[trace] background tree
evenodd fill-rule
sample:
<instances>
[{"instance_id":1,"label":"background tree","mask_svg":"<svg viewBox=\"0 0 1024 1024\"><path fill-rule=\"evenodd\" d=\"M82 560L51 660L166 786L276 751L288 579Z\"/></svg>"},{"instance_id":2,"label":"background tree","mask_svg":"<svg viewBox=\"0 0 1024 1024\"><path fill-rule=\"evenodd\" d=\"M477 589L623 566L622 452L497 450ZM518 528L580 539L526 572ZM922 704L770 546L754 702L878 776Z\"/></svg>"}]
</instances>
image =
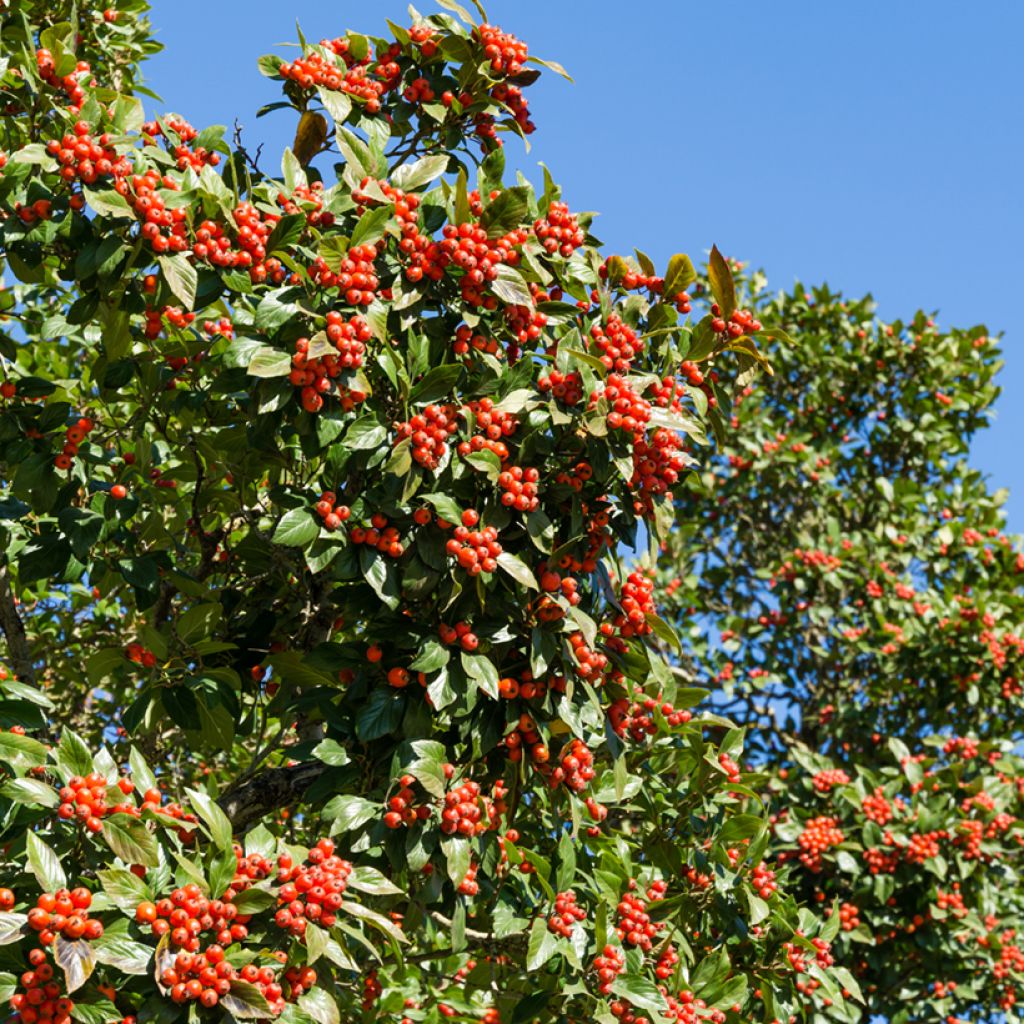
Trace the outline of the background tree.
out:
<instances>
[{"instance_id":1,"label":"background tree","mask_svg":"<svg viewBox=\"0 0 1024 1024\"><path fill-rule=\"evenodd\" d=\"M501 139L533 131L524 92L544 66L518 39L453 5L378 39L352 32L259 64L281 87L298 132L278 177L218 127L197 130L178 114L147 120L138 97L138 62L153 49L143 0L96 4L8 0L0 6L3 153L0 157L0 252L4 265L0 455L4 553L0 607L8 663L0 683L2 855L0 901L3 994L22 1023L268 1019L320 1024L386 1015L403 1020L784 1020L808 1005L807 976L842 1009L857 983L832 961L828 943L839 929L781 896L761 857L770 836L758 778L740 771L741 735L721 716L691 712L701 692L680 686L665 656L676 637L655 613L651 579L622 565L620 550L671 524L671 493L687 463L682 437L700 434L709 399L725 405L729 372L758 360L750 317L740 331L686 325L693 264L677 255L661 277L646 257L606 259L553 180L505 185ZM690 348L723 353L718 383L697 383ZM733 288L729 267L716 255L710 278L716 292ZM341 157L325 182L310 163L328 149Z\"/></svg>"},{"instance_id":2,"label":"background tree","mask_svg":"<svg viewBox=\"0 0 1024 1024\"><path fill-rule=\"evenodd\" d=\"M693 680L714 691L721 710L748 727L747 744L755 763L775 776L775 863L791 863L791 882L812 905L842 903L841 961L852 966L869 1000L863 1011L899 1021L1012 1012L1021 991L1020 762L1013 754L1021 734L1021 544L1006 535L1001 494L992 494L968 460L970 439L986 422L997 394L998 346L984 328L943 330L925 313L890 324L877 319L870 298L851 301L824 288L768 297L760 274L746 281L757 317L794 335L798 343L772 347L775 375L739 392L726 430L697 484L678 497L679 526L670 544L673 565L659 581L671 595L684 641L683 667Z\"/></svg>"}]
</instances>

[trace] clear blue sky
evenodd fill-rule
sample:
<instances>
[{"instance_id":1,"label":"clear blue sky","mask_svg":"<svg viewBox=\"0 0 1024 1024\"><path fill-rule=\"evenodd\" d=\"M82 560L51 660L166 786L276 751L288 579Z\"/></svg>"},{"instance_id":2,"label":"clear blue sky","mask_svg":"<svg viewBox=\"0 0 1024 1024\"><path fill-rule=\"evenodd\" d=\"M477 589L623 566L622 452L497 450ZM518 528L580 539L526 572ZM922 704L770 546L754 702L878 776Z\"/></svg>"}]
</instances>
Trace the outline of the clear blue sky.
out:
<instances>
[{"instance_id":1,"label":"clear blue sky","mask_svg":"<svg viewBox=\"0 0 1024 1024\"><path fill-rule=\"evenodd\" d=\"M851 294L873 291L884 317L908 315L918 307L938 311L942 323L968 326L983 322L1005 335L1006 361L997 421L975 447L975 461L996 486L1010 488L1011 527L1024 533L1024 355L1018 294L1022 280L1024 110L1024 2L989 0L970 9L946 0L867 0L858 4L809 0L733 0L729 4L675 0L494 0L486 5L492 21L527 41L533 54L558 60L575 76L574 86L548 73L528 92L537 130L530 155L512 138L506 147L526 173L539 179L538 160L548 164L573 208L601 211L595 231L613 249L643 248L661 265L677 250L698 256L715 242L724 252L765 267L774 286L824 281ZM291 141L295 120L286 112L255 120L259 105L277 97L275 85L257 74L255 58L295 39L295 18L311 40L341 34L347 27L377 35L385 17L407 24L406 4L389 0L346 3L335 0L153 0L153 21L167 50L148 65L149 85L196 126L242 120L249 142L266 141L266 153L276 154ZM420 0L423 14L437 10L429 0Z\"/></svg>"}]
</instances>

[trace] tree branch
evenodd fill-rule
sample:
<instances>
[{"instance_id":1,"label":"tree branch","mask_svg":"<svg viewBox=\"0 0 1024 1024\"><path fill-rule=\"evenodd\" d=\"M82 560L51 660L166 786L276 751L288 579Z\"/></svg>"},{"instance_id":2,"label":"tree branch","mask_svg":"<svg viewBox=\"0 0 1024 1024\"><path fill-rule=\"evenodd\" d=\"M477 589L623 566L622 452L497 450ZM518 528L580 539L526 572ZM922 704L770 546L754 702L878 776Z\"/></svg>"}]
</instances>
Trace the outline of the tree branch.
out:
<instances>
[{"instance_id":1,"label":"tree branch","mask_svg":"<svg viewBox=\"0 0 1024 1024\"><path fill-rule=\"evenodd\" d=\"M306 791L323 773L327 766L321 762L312 761L286 767L270 769L231 789L220 798L219 804L236 830L241 831L270 812L287 806L302 798Z\"/></svg>"},{"instance_id":2,"label":"tree branch","mask_svg":"<svg viewBox=\"0 0 1024 1024\"><path fill-rule=\"evenodd\" d=\"M0 565L0 626L6 638L11 664L17 678L32 685L35 681L35 671L25 628L17 609L14 595L11 588L9 571L7 563L3 561Z\"/></svg>"}]
</instances>

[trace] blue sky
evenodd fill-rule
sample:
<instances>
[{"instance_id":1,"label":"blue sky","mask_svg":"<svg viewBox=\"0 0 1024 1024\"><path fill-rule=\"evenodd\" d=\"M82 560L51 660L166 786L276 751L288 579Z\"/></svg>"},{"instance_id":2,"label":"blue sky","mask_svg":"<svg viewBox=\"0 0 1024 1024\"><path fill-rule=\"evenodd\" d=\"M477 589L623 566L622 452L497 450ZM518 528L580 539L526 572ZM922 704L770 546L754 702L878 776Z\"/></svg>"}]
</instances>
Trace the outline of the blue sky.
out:
<instances>
[{"instance_id":1,"label":"blue sky","mask_svg":"<svg viewBox=\"0 0 1024 1024\"><path fill-rule=\"evenodd\" d=\"M698 256L715 242L724 252L766 268L773 286L825 282L850 294L873 292L886 318L938 309L940 322L1005 332L1006 365L996 423L975 445L975 462L997 487L1010 488L1011 527L1024 532L1024 360L1017 294L1024 276L1022 170L1024 151L1024 63L1018 49L1024 34L1024 5L1017 0L989 0L972 14L948 0L866 0L858 4L797 0L745 0L699 5L682 0L587 0L494 0L486 5L492 22L528 41L532 53L561 62L575 78L574 86L548 73L529 92L536 130L529 155L512 139L506 148L528 175L539 178L538 160L548 164L573 208L601 211L594 230L612 249L643 248L661 267L676 250ZM255 109L276 97L275 85L257 74L255 58L295 39L296 17L308 38L334 37L348 28L376 34L386 18L407 24L406 4L387 0L341 3L322 0L153 0L153 21L167 50L148 64L149 85L195 126L242 121L248 144L263 141L274 158L291 139L295 120L283 112L255 121ZM423 14L437 9L421 0Z\"/></svg>"}]
</instances>

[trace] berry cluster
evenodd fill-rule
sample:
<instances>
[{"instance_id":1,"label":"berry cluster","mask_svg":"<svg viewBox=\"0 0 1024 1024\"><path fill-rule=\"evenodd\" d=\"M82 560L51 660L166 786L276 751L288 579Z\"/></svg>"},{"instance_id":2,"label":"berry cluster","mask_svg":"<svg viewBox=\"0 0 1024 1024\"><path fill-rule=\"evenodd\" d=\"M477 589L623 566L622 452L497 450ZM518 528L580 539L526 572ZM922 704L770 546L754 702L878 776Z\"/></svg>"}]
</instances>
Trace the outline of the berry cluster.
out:
<instances>
[{"instance_id":1,"label":"berry cluster","mask_svg":"<svg viewBox=\"0 0 1024 1024\"><path fill-rule=\"evenodd\" d=\"M305 864L294 864L290 854L282 854L278 859L278 881L282 883L278 893L278 908L274 921L279 927L301 937L309 920L329 928L334 925L352 869L352 864L336 856L334 843L330 838L323 838L310 851Z\"/></svg>"},{"instance_id":2,"label":"berry cluster","mask_svg":"<svg viewBox=\"0 0 1024 1024\"><path fill-rule=\"evenodd\" d=\"M583 383L580 374L576 372L565 374L555 370L551 372L538 378L537 385L541 393L549 393L557 400L566 405L577 405L583 398Z\"/></svg>"},{"instance_id":3,"label":"berry cluster","mask_svg":"<svg viewBox=\"0 0 1024 1024\"><path fill-rule=\"evenodd\" d=\"M761 330L763 325L748 311L737 309L730 316L728 320L723 318L719 307L716 302L710 309L713 317L712 328L716 333L726 333L732 338L753 334Z\"/></svg>"},{"instance_id":4,"label":"berry cluster","mask_svg":"<svg viewBox=\"0 0 1024 1024\"><path fill-rule=\"evenodd\" d=\"M104 934L103 924L97 919L89 917L88 910L92 902L92 894L88 889L82 887L71 890L60 889L53 893L44 893L38 897L36 907L29 911L27 917L28 926L37 933L41 945L51 945L58 934L70 941L81 939L96 940Z\"/></svg>"},{"instance_id":5,"label":"berry cluster","mask_svg":"<svg viewBox=\"0 0 1024 1024\"><path fill-rule=\"evenodd\" d=\"M503 492L500 499L503 506L522 512L532 512L539 507L538 489L539 471L532 467L523 468L518 466L510 466L498 475L498 486Z\"/></svg>"},{"instance_id":6,"label":"berry cluster","mask_svg":"<svg viewBox=\"0 0 1024 1024\"><path fill-rule=\"evenodd\" d=\"M323 210L324 197L323 182L315 181L308 185L298 184L290 196L282 191L278 193L277 202L286 216L304 214L309 225L316 227L331 227L335 222L335 216L332 212Z\"/></svg>"},{"instance_id":7,"label":"berry cluster","mask_svg":"<svg viewBox=\"0 0 1024 1024\"><path fill-rule=\"evenodd\" d=\"M463 524L454 528L453 535L446 543L446 552L458 561L459 566L472 576L478 575L482 572L493 573L497 568L497 559L502 553L502 547L498 540L499 533L495 527L485 527L481 530L472 530L465 524L467 514L463 514Z\"/></svg>"},{"instance_id":8,"label":"berry cluster","mask_svg":"<svg viewBox=\"0 0 1024 1024\"><path fill-rule=\"evenodd\" d=\"M472 329L466 325L461 325L456 330L453 345L453 352L457 355L463 357L468 366L471 362L471 357L473 352L490 355L499 360L504 359L504 352L496 338L482 334L474 333Z\"/></svg>"},{"instance_id":9,"label":"berry cluster","mask_svg":"<svg viewBox=\"0 0 1024 1024\"><path fill-rule=\"evenodd\" d=\"M549 254L558 254L566 258L570 257L575 250L584 244L585 236L577 221L576 217L571 214L567 205L558 201L553 201L550 205L546 217L534 221L534 232Z\"/></svg>"},{"instance_id":10,"label":"berry cluster","mask_svg":"<svg viewBox=\"0 0 1024 1024\"><path fill-rule=\"evenodd\" d=\"M107 801L108 794L107 781L104 776L94 772L86 777L74 776L69 779L67 785L60 790L59 799L58 816L65 821L76 817L85 823L86 829L97 834L102 828L101 819L114 811L132 812L136 809L132 806L126 806L118 804L111 806ZM120 778L117 785L121 793L126 796L133 792L134 786L130 778Z\"/></svg>"},{"instance_id":11,"label":"berry cluster","mask_svg":"<svg viewBox=\"0 0 1024 1024\"><path fill-rule=\"evenodd\" d=\"M576 894L570 890L556 894L554 912L548 919L548 929L553 934L567 938L571 937L575 923L584 921L587 915L585 910L576 904Z\"/></svg>"},{"instance_id":12,"label":"berry cluster","mask_svg":"<svg viewBox=\"0 0 1024 1024\"><path fill-rule=\"evenodd\" d=\"M498 27L484 22L475 29L473 35L484 48L484 53L490 62L491 70L500 75L514 77L521 73L528 56L528 45L510 34L504 32Z\"/></svg>"},{"instance_id":13,"label":"berry cluster","mask_svg":"<svg viewBox=\"0 0 1024 1024\"><path fill-rule=\"evenodd\" d=\"M57 76L55 61L50 51L45 48L39 48L36 54L37 69L42 80L52 87L61 90L67 95L69 102L69 108L73 113L77 114L85 99L85 91L80 81L80 76L91 70L90 63L83 61L76 62L74 71L62 77ZM96 85L95 80L89 84Z\"/></svg>"},{"instance_id":14,"label":"berry cluster","mask_svg":"<svg viewBox=\"0 0 1024 1024\"><path fill-rule=\"evenodd\" d=\"M648 624L646 615L657 613L653 595L654 589L654 581L642 571L633 571L627 577L621 588L620 601L621 610L614 619L614 624L621 636L628 638L645 636L652 632L652 627Z\"/></svg>"},{"instance_id":15,"label":"berry cluster","mask_svg":"<svg viewBox=\"0 0 1024 1024\"><path fill-rule=\"evenodd\" d=\"M24 991L17 991L11 996L10 1007L18 1014L14 1019L20 1024L70 1024L74 1007L72 1000L62 995L62 988L54 979L54 967L47 962L45 950L35 947L28 954L30 970L23 972L18 979L19 985Z\"/></svg>"},{"instance_id":16,"label":"berry cluster","mask_svg":"<svg viewBox=\"0 0 1024 1024\"><path fill-rule=\"evenodd\" d=\"M530 715L524 713L520 717L515 729L504 737L503 743L507 751L509 761L518 762L522 760L524 749L528 750L532 762L536 765L546 764L550 759L550 753L548 747L542 742L534 721Z\"/></svg>"},{"instance_id":17,"label":"berry cluster","mask_svg":"<svg viewBox=\"0 0 1024 1024\"><path fill-rule=\"evenodd\" d=\"M156 902L144 901L137 905L135 919L141 925L149 925L153 934L159 937L166 935L171 946L193 953L199 951L201 934L216 931L216 942L223 946L228 946L247 937L249 916L239 914L236 905L228 899L207 899L195 883L190 883L183 887L174 890L169 897Z\"/></svg>"},{"instance_id":18,"label":"berry cluster","mask_svg":"<svg viewBox=\"0 0 1024 1024\"><path fill-rule=\"evenodd\" d=\"M436 470L448 451L447 439L459 430L454 408L450 406L427 405L421 413L415 414L408 422L396 424L396 444L406 438L410 438L412 459L429 470Z\"/></svg>"},{"instance_id":19,"label":"berry cluster","mask_svg":"<svg viewBox=\"0 0 1024 1024\"><path fill-rule=\"evenodd\" d=\"M624 374L629 372L633 360L639 353L641 344L636 333L615 314L611 314L605 327L595 323L590 332L592 343L600 355L600 359L606 368Z\"/></svg>"},{"instance_id":20,"label":"berry cluster","mask_svg":"<svg viewBox=\"0 0 1024 1024\"><path fill-rule=\"evenodd\" d=\"M632 435L642 434L650 417L651 406L646 400L636 393L624 377L613 373L608 376L604 390L595 390L590 397L590 406L595 407L602 398L608 407L606 418L607 427L612 430L620 430Z\"/></svg>"},{"instance_id":21,"label":"berry cluster","mask_svg":"<svg viewBox=\"0 0 1024 1024\"><path fill-rule=\"evenodd\" d=\"M809 871L820 872L823 864L822 855L830 849L841 844L845 838L844 834L838 827L838 821L835 817L821 816L809 820L797 840L800 851L799 860Z\"/></svg>"},{"instance_id":22,"label":"berry cluster","mask_svg":"<svg viewBox=\"0 0 1024 1024\"><path fill-rule=\"evenodd\" d=\"M594 778L596 773L593 767L593 754L581 739L572 739L562 751L559 763L551 772L550 780L552 787L563 782L568 788L577 793L582 792Z\"/></svg>"},{"instance_id":23,"label":"berry cluster","mask_svg":"<svg viewBox=\"0 0 1024 1024\"><path fill-rule=\"evenodd\" d=\"M178 184L170 177L151 169L142 174L136 174L115 180L115 190L127 199L134 211L143 221L141 232L156 254L185 252L189 247L189 241L187 236L189 211L183 206L168 207L159 190L180 191Z\"/></svg>"},{"instance_id":24,"label":"berry cluster","mask_svg":"<svg viewBox=\"0 0 1024 1024\"><path fill-rule=\"evenodd\" d=\"M332 270L321 256L310 267L310 278L323 288L337 288L343 292L345 300L350 306L369 306L373 301L380 284L374 263L378 254L377 244L367 244L353 247L339 263L337 271Z\"/></svg>"},{"instance_id":25,"label":"berry cluster","mask_svg":"<svg viewBox=\"0 0 1024 1024\"><path fill-rule=\"evenodd\" d=\"M655 967L655 975L660 980L666 980L671 977L680 959L678 954L674 946L670 944L663 950L660 956Z\"/></svg>"},{"instance_id":26,"label":"berry cluster","mask_svg":"<svg viewBox=\"0 0 1024 1024\"><path fill-rule=\"evenodd\" d=\"M817 772L812 779L813 786L820 793L827 794L834 788L838 786L847 784L851 781L849 776L843 769L831 769Z\"/></svg>"},{"instance_id":27,"label":"berry cluster","mask_svg":"<svg viewBox=\"0 0 1024 1024\"><path fill-rule=\"evenodd\" d=\"M593 967L598 979L597 991L602 995L610 994L616 979L625 968L625 958L621 951L610 945L606 945L601 954L595 957Z\"/></svg>"},{"instance_id":28,"label":"berry cluster","mask_svg":"<svg viewBox=\"0 0 1024 1024\"><path fill-rule=\"evenodd\" d=\"M70 469L79 451L79 447L93 429L95 425L93 420L87 417L81 417L74 424L66 428L65 441L61 452L54 460L55 467L62 470Z\"/></svg>"},{"instance_id":29,"label":"berry cluster","mask_svg":"<svg viewBox=\"0 0 1024 1024\"><path fill-rule=\"evenodd\" d=\"M73 134L66 134L61 140L51 139L47 144L47 152L61 164L60 177L68 183L78 180L87 185L93 185L99 178L111 175L125 176L131 173L132 165L126 157L119 156L112 146L109 134L104 133L94 138L91 133L91 127L86 121L77 121L73 127Z\"/></svg>"},{"instance_id":30,"label":"berry cluster","mask_svg":"<svg viewBox=\"0 0 1024 1024\"><path fill-rule=\"evenodd\" d=\"M471 836L487 831L488 823L484 818L481 807L480 786L476 782L468 781L445 794L444 805L441 815L441 831L448 835L456 834Z\"/></svg>"},{"instance_id":31,"label":"berry cluster","mask_svg":"<svg viewBox=\"0 0 1024 1024\"><path fill-rule=\"evenodd\" d=\"M139 642L132 642L125 647L124 652L128 660L145 668L151 668L155 666L157 660L155 654Z\"/></svg>"},{"instance_id":32,"label":"berry cluster","mask_svg":"<svg viewBox=\"0 0 1024 1024\"><path fill-rule=\"evenodd\" d=\"M294 62L282 62L278 69L280 75L307 90L317 87L346 93L361 100L367 114L377 114L381 109L381 97L396 83L399 69L390 59L400 53L400 47L391 47L385 51L379 64L372 68L369 56L357 60L350 52L350 41L343 36L333 40L321 39L320 48L342 58L344 67L313 49Z\"/></svg>"},{"instance_id":33,"label":"berry cluster","mask_svg":"<svg viewBox=\"0 0 1024 1024\"><path fill-rule=\"evenodd\" d=\"M368 529L360 526L352 527L349 536L354 545L365 544L392 558L398 559L404 554L405 548L400 539L400 535L397 527L388 525L388 519L381 513L375 513L371 518L371 525Z\"/></svg>"},{"instance_id":34,"label":"berry cluster","mask_svg":"<svg viewBox=\"0 0 1024 1024\"><path fill-rule=\"evenodd\" d=\"M214 1008L231 990L231 982L240 976L234 966L226 960L223 947L217 944L212 944L200 953L178 952L160 974L160 981L174 1003L199 1002L203 1007ZM271 1003L280 998L280 988L275 994L269 987L275 980L273 969L265 968L267 976L262 988L263 993ZM257 973L256 983L263 980Z\"/></svg>"},{"instance_id":35,"label":"berry cluster","mask_svg":"<svg viewBox=\"0 0 1024 1024\"><path fill-rule=\"evenodd\" d=\"M425 820L431 816L431 809L428 804L414 805L416 797L412 787L416 779L410 775L403 775L399 781L400 791L389 799L389 811L385 813L383 820L386 827L396 829L404 825L409 826ZM403 669L396 670L405 674L406 682L409 674ZM391 682L391 673L397 672L393 668L389 674L389 682Z\"/></svg>"},{"instance_id":36,"label":"berry cluster","mask_svg":"<svg viewBox=\"0 0 1024 1024\"><path fill-rule=\"evenodd\" d=\"M629 484L635 494L634 509L639 515L650 515L653 510L654 497L664 496L671 500L672 496L671 488L675 486L687 464L688 458L683 449L683 444L678 434L674 431L659 427L650 438L639 436L634 439L633 456L634 472Z\"/></svg>"},{"instance_id":37,"label":"berry cluster","mask_svg":"<svg viewBox=\"0 0 1024 1024\"><path fill-rule=\"evenodd\" d=\"M477 895L479 891L479 884L476 880L479 866L475 863L471 863L463 879L459 885L458 890L460 894L471 896Z\"/></svg>"},{"instance_id":38,"label":"berry cluster","mask_svg":"<svg viewBox=\"0 0 1024 1024\"><path fill-rule=\"evenodd\" d=\"M652 949L653 939L663 927L652 921L647 911L646 900L627 892L617 905L618 920L616 926L616 931L620 939L627 945L637 947L648 953Z\"/></svg>"},{"instance_id":39,"label":"berry cluster","mask_svg":"<svg viewBox=\"0 0 1024 1024\"><path fill-rule=\"evenodd\" d=\"M220 161L220 155L201 146L193 148L188 144L195 140L199 133L189 122L177 115L169 114L163 118L163 124L155 121L145 123L141 129L146 141L153 145L158 137L165 140L179 170L184 171L189 168L199 174L206 165L216 167ZM173 138L168 136L165 126L172 134Z\"/></svg>"},{"instance_id":40,"label":"berry cluster","mask_svg":"<svg viewBox=\"0 0 1024 1024\"><path fill-rule=\"evenodd\" d=\"M443 623L438 626L439 635L442 642L449 645L457 643L465 650L471 652L476 650L480 641L467 622L461 621L452 626Z\"/></svg>"},{"instance_id":41,"label":"berry cluster","mask_svg":"<svg viewBox=\"0 0 1024 1024\"><path fill-rule=\"evenodd\" d=\"M771 870L762 862L755 866L751 873L751 883L754 889L761 898L767 900L778 890L775 872Z\"/></svg>"}]
</instances>

